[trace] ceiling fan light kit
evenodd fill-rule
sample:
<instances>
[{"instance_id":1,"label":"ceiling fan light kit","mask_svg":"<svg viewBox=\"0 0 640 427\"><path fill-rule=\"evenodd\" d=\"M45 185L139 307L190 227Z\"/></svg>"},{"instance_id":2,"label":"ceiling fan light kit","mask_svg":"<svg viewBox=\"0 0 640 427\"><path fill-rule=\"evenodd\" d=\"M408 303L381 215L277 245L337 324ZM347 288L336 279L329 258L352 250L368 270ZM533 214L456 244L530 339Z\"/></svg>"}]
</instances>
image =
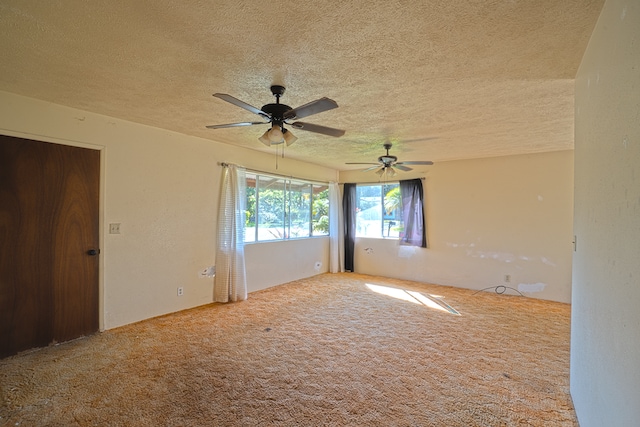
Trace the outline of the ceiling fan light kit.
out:
<instances>
[{"instance_id":1,"label":"ceiling fan light kit","mask_svg":"<svg viewBox=\"0 0 640 427\"><path fill-rule=\"evenodd\" d=\"M298 138L290 131L286 129L284 129L283 132L283 138L287 146L289 146L298 140Z\"/></svg>"},{"instance_id":2,"label":"ceiling fan light kit","mask_svg":"<svg viewBox=\"0 0 640 427\"><path fill-rule=\"evenodd\" d=\"M269 138L269 133L271 129L270 129L266 131L265 131L263 135L258 138L258 140L267 146L269 146L271 145L271 141Z\"/></svg>"},{"instance_id":3,"label":"ceiling fan light kit","mask_svg":"<svg viewBox=\"0 0 640 427\"><path fill-rule=\"evenodd\" d=\"M287 129L283 128L281 129L276 126L274 126L267 130L258 140L267 146L271 146L273 144L280 144L284 142L287 146L289 146L299 139L291 132Z\"/></svg>"},{"instance_id":4,"label":"ceiling fan light kit","mask_svg":"<svg viewBox=\"0 0 640 427\"><path fill-rule=\"evenodd\" d=\"M334 101L325 97L308 103L296 108L280 103L280 97L285 93L285 87L280 85L272 85L270 89L276 99L275 103L266 104L259 109L250 105L227 94L215 93L213 96L251 112L261 117L265 121L257 122L245 122L217 125L210 125L205 127L212 129L246 126L261 124L271 124L271 126L258 140L268 146L285 143L288 147L299 139L290 131L284 127L285 124L294 128L335 137L343 136L346 131L338 129L293 120L305 117L332 109L337 108L338 104Z\"/></svg>"},{"instance_id":5,"label":"ceiling fan light kit","mask_svg":"<svg viewBox=\"0 0 640 427\"><path fill-rule=\"evenodd\" d=\"M376 171L376 174L381 177L386 174L389 177L393 177L397 174L396 173L393 168L389 167L390 168L381 167L380 169Z\"/></svg>"}]
</instances>

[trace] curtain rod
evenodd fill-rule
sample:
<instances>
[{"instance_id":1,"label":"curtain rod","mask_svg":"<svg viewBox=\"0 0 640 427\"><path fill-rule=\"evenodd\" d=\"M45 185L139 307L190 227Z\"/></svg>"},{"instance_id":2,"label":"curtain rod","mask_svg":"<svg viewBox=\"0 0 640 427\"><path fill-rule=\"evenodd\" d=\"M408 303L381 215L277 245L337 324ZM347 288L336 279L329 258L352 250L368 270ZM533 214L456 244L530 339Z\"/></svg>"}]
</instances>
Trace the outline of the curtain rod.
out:
<instances>
[{"instance_id":1,"label":"curtain rod","mask_svg":"<svg viewBox=\"0 0 640 427\"><path fill-rule=\"evenodd\" d=\"M227 162L218 162L218 166L227 167L230 165L234 165L242 168L249 172L254 173L273 176L277 177L286 178L294 180L298 180L316 184L321 184L326 185L330 182L322 181L312 180L304 178L295 177L291 175L286 175L274 173L270 172L247 168L239 165Z\"/></svg>"},{"instance_id":2,"label":"curtain rod","mask_svg":"<svg viewBox=\"0 0 640 427\"><path fill-rule=\"evenodd\" d=\"M367 182L340 182L339 184L351 183L359 185L374 185L390 183L396 183L402 180L393 180L391 181L387 181ZM412 178L415 179L419 179L423 181L427 178L425 177L420 177L418 178Z\"/></svg>"}]
</instances>

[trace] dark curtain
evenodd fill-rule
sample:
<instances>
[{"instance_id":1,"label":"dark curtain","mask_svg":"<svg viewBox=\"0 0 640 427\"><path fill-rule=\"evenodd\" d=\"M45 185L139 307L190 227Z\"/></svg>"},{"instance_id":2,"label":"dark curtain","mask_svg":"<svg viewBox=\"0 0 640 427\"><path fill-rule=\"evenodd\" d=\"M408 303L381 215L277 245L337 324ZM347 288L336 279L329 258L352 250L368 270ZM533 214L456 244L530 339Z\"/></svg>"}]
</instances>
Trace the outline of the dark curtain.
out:
<instances>
[{"instance_id":1,"label":"dark curtain","mask_svg":"<svg viewBox=\"0 0 640 427\"><path fill-rule=\"evenodd\" d=\"M402 211L404 226L404 234L401 239L400 244L415 246L426 248L427 246L424 214L423 189L421 178L411 180L403 180L399 182L402 200Z\"/></svg>"},{"instance_id":2,"label":"dark curtain","mask_svg":"<svg viewBox=\"0 0 640 427\"><path fill-rule=\"evenodd\" d=\"M355 241L356 219L356 184L350 183L344 183L343 204L344 232L344 252L345 260L344 265L345 271L354 272L354 251Z\"/></svg>"}]
</instances>

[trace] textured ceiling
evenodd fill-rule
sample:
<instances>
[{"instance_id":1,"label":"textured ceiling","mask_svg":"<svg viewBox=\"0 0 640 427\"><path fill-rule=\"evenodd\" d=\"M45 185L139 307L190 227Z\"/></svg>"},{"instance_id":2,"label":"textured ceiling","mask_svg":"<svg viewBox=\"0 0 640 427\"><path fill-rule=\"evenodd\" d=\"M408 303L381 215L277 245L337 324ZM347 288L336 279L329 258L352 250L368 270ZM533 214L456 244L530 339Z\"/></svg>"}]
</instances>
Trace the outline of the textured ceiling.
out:
<instances>
[{"instance_id":1,"label":"textured ceiling","mask_svg":"<svg viewBox=\"0 0 640 427\"><path fill-rule=\"evenodd\" d=\"M276 82L288 88L281 101L294 107L325 96L335 100L340 108L305 118L306 122L344 129L347 133L340 139L294 129L299 141L286 149L286 156L339 169L348 169L344 162L371 162L383 153L382 145L386 140L395 143L392 152L402 160L428 160L439 161L573 149L573 80L604 0L486 0L360 1L326 0L322 2L165 0L74 1L4 0L0 1L0 90L260 151L274 151L256 140L267 129L266 125L210 130L205 125L259 120L258 116L211 96L215 91L229 94L259 108L274 100L268 87Z\"/></svg>"}]
</instances>

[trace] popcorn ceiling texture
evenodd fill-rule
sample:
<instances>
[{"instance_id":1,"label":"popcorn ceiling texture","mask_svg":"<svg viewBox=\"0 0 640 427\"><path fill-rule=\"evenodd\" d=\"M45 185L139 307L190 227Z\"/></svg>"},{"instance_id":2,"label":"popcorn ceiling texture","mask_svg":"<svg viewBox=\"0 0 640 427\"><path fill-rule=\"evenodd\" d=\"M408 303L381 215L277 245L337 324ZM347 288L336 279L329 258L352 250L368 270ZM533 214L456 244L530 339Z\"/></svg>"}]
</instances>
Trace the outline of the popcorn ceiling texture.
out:
<instances>
[{"instance_id":1,"label":"popcorn ceiling texture","mask_svg":"<svg viewBox=\"0 0 640 427\"><path fill-rule=\"evenodd\" d=\"M274 101L268 87L275 82L288 88L281 102L294 107L324 96L337 100L340 108L303 119L309 122L345 129L347 135L338 139L296 130L299 141L287 149L287 156L341 169L346 161L371 161L381 154L381 144L388 139L395 143L395 154L408 153L402 160L447 160L573 149L573 80L604 0L483 1L479 0L381 1L265 2L176 0L91 2L78 1L50 2L7 0L0 3L0 90L251 149L274 151L256 141L267 126L207 130L205 125L255 120L257 116L210 96L216 92L227 93L257 107Z\"/></svg>"}]
</instances>

